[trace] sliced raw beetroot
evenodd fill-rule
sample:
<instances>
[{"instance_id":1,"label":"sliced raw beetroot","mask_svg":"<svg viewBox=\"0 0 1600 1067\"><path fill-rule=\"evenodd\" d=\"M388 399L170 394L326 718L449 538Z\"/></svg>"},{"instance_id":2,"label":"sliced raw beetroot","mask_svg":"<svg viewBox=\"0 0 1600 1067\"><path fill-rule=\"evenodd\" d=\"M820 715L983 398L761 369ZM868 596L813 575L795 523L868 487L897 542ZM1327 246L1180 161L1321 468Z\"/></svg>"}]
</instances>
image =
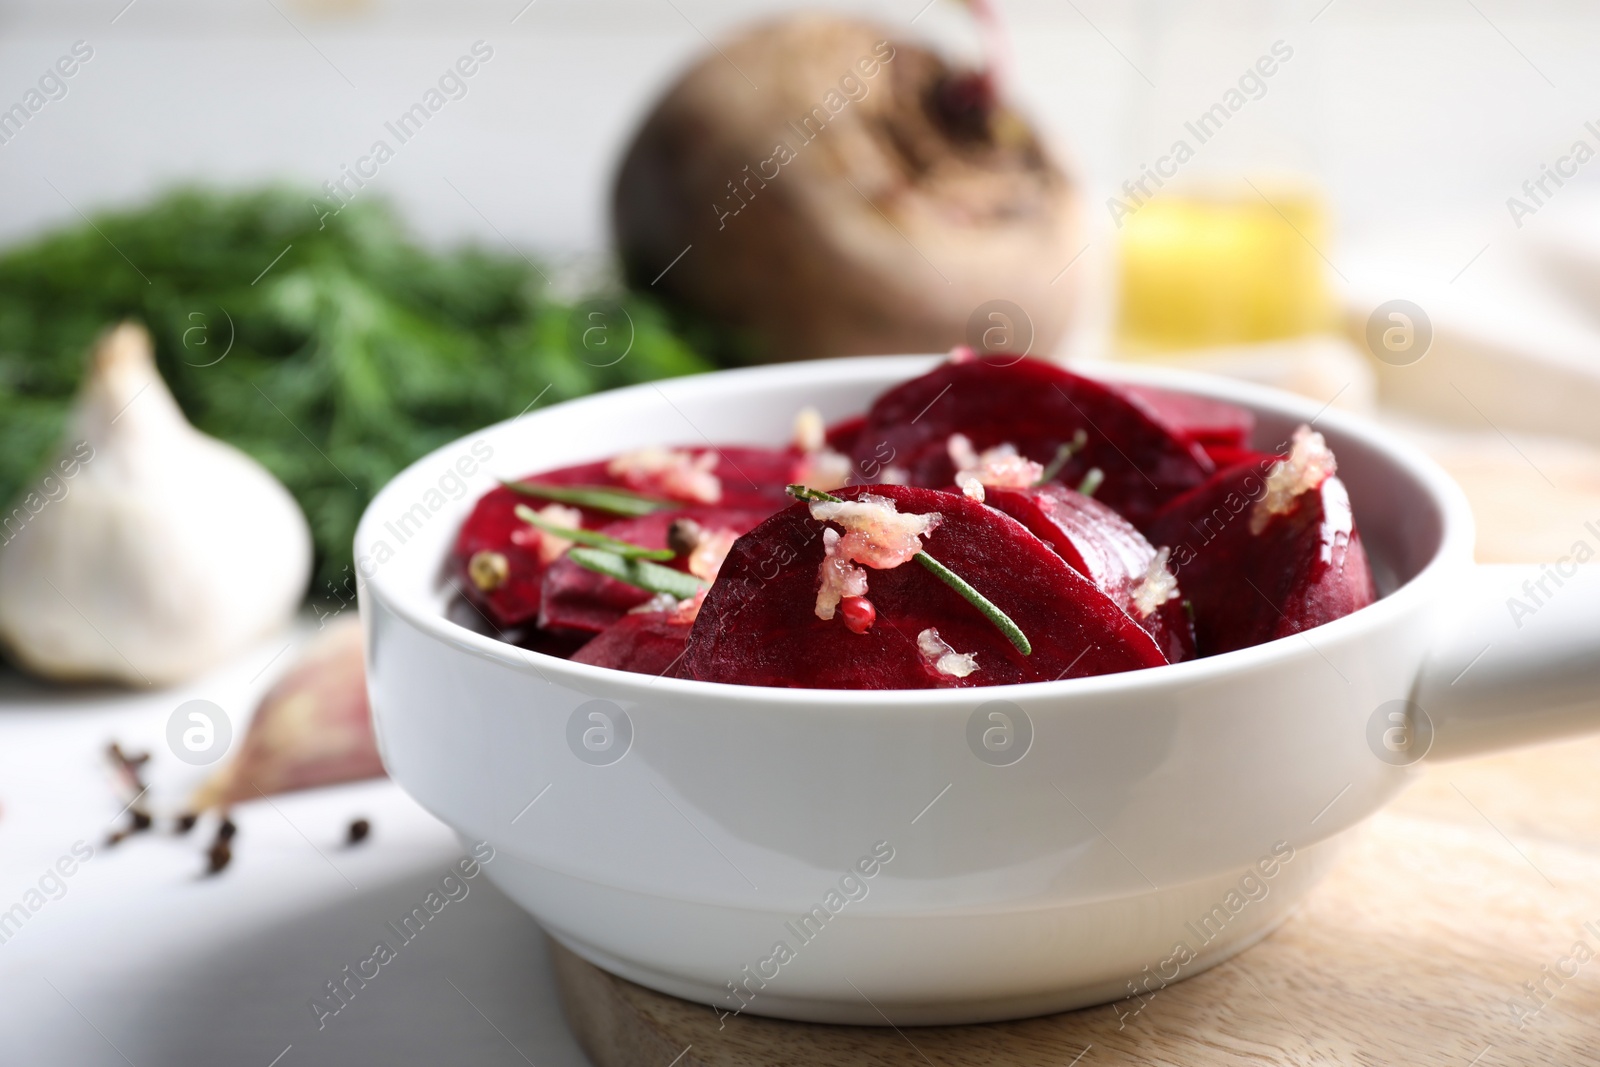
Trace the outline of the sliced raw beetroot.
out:
<instances>
[{"instance_id":1,"label":"sliced raw beetroot","mask_svg":"<svg viewBox=\"0 0 1600 1067\"><path fill-rule=\"evenodd\" d=\"M1106 477L1097 497L1139 525L1170 499L1203 482L1215 468L1200 446L1180 436L1110 386L1037 360L993 357L957 364L947 363L880 396L868 412L853 452L859 466L888 463L905 472L910 485L947 486L956 473L947 451L950 435L961 432L978 451L1009 442L1027 458L1046 465L1081 429L1088 441L1061 470L1059 481L1076 486L1091 468L1099 468Z\"/></svg>"},{"instance_id":2,"label":"sliced raw beetroot","mask_svg":"<svg viewBox=\"0 0 1600 1067\"><path fill-rule=\"evenodd\" d=\"M1151 635L1171 663L1195 657L1195 642L1188 615L1176 590L1170 594L1160 585L1161 573L1152 574L1152 564L1158 557L1157 549L1132 525L1102 502L1056 484L1027 489L987 488L986 503L1017 520L1062 556L1069 566L1092 581Z\"/></svg>"},{"instance_id":3,"label":"sliced raw beetroot","mask_svg":"<svg viewBox=\"0 0 1600 1067\"><path fill-rule=\"evenodd\" d=\"M1114 388L1171 431L1210 450L1214 446L1241 448L1249 443L1255 425L1255 418L1251 412L1239 406L1199 396L1142 384L1118 383Z\"/></svg>"},{"instance_id":4,"label":"sliced raw beetroot","mask_svg":"<svg viewBox=\"0 0 1600 1067\"><path fill-rule=\"evenodd\" d=\"M1374 601L1376 594L1366 555L1355 527L1345 486L1335 475L1296 495L1281 514L1265 510L1268 463L1245 463L1222 471L1202 486L1173 501L1148 527L1152 541L1172 546L1172 569L1193 609L1198 653L1205 657L1300 632L1344 616Z\"/></svg>"},{"instance_id":5,"label":"sliced raw beetroot","mask_svg":"<svg viewBox=\"0 0 1600 1067\"><path fill-rule=\"evenodd\" d=\"M1032 655L1022 655L984 614L914 560L890 570L865 569L876 620L864 634L851 631L842 612L826 622L815 615L827 524L813 519L807 504L794 504L736 541L701 609L690 638L681 675L700 680L784 687L891 689L1005 684L1104 674L1166 663L1155 642L1103 593L1015 520L961 495L905 486L864 486L836 490L846 501L874 495L894 502L900 513L939 513L943 521L924 538L925 550L1010 616L1032 642ZM919 649L919 638L930 628L955 656L975 655L977 669L961 677L935 668L942 660Z\"/></svg>"},{"instance_id":6,"label":"sliced raw beetroot","mask_svg":"<svg viewBox=\"0 0 1600 1067\"><path fill-rule=\"evenodd\" d=\"M666 675L681 664L692 623L680 621L675 612L641 612L623 616L582 647L571 659L575 662L652 675Z\"/></svg>"},{"instance_id":7,"label":"sliced raw beetroot","mask_svg":"<svg viewBox=\"0 0 1600 1067\"><path fill-rule=\"evenodd\" d=\"M630 610L650 600L651 593L587 569L562 556L545 571L539 611L539 626L546 628L563 628L597 633L609 627ZM741 535L758 525L770 512L699 508L668 512L658 512L638 518L618 520L599 527L600 533L653 550L668 547L668 528L679 517L693 518L708 535L725 529ZM664 564L680 570L688 569L683 557Z\"/></svg>"}]
</instances>

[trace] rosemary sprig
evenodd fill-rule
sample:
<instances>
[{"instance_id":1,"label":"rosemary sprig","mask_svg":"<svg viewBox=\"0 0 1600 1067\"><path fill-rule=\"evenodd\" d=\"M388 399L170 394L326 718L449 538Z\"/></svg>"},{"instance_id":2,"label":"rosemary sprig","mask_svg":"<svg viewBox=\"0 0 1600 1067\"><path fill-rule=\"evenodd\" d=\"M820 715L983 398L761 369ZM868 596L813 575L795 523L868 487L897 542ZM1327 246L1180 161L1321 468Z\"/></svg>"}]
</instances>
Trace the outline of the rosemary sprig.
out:
<instances>
[{"instance_id":1,"label":"rosemary sprig","mask_svg":"<svg viewBox=\"0 0 1600 1067\"><path fill-rule=\"evenodd\" d=\"M1046 466L1034 484L1035 487L1043 485L1055 479L1071 458L1087 445L1087 433L1081 428L1076 431L1072 440L1060 446L1051 462Z\"/></svg>"},{"instance_id":2,"label":"rosemary sprig","mask_svg":"<svg viewBox=\"0 0 1600 1067\"><path fill-rule=\"evenodd\" d=\"M665 561L675 558L676 553L670 549L651 549L595 531L565 526L546 519L525 505L517 505L514 512L518 518L541 530L574 543L607 550L628 559L637 559Z\"/></svg>"},{"instance_id":3,"label":"rosemary sprig","mask_svg":"<svg viewBox=\"0 0 1600 1067\"><path fill-rule=\"evenodd\" d=\"M914 558L923 566L966 600L992 623L1020 653L1026 656L1032 653L1031 642L1016 623L1001 609L953 571L924 551L919 551ZM789 485L786 490L798 499L808 501L843 502L841 498L801 485Z\"/></svg>"},{"instance_id":4,"label":"rosemary sprig","mask_svg":"<svg viewBox=\"0 0 1600 1067\"><path fill-rule=\"evenodd\" d=\"M993 623L1018 651L1026 656L1032 653L1031 642L1016 623L1004 612L953 571L929 555L925 550L913 557L923 566L965 599Z\"/></svg>"},{"instance_id":5,"label":"rosemary sprig","mask_svg":"<svg viewBox=\"0 0 1600 1067\"><path fill-rule=\"evenodd\" d=\"M785 487L787 493L799 500L825 502L844 502L843 499L823 491L813 489L801 484L790 484Z\"/></svg>"},{"instance_id":6,"label":"rosemary sprig","mask_svg":"<svg viewBox=\"0 0 1600 1067\"><path fill-rule=\"evenodd\" d=\"M601 511L626 517L638 517L668 508L681 507L677 503L647 496L612 486L580 485L565 485L561 486L521 481L501 481L503 486L525 496Z\"/></svg>"},{"instance_id":7,"label":"rosemary sprig","mask_svg":"<svg viewBox=\"0 0 1600 1067\"><path fill-rule=\"evenodd\" d=\"M568 550L567 558L585 568L653 593L664 593L681 600L695 596L707 584L696 577L644 559L631 559L604 549L580 546Z\"/></svg>"}]
</instances>

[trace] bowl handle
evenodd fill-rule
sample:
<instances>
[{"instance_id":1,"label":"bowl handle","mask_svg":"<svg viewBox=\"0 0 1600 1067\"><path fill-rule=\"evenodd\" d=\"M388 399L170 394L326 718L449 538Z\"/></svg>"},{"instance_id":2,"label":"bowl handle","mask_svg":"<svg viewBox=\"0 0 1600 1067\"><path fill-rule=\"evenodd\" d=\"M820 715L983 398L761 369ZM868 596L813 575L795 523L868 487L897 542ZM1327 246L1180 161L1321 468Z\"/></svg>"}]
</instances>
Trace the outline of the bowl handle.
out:
<instances>
[{"instance_id":1,"label":"bowl handle","mask_svg":"<svg viewBox=\"0 0 1600 1067\"><path fill-rule=\"evenodd\" d=\"M1443 615L1446 624L1430 651L1413 691L1413 743L1423 744L1430 721L1433 739L1426 758L1448 760L1600 730L1600 564L1580 565L1568 557L1558 564L1477 566L1469 570L1460 594Z\"/></svg>"}]
</instances>

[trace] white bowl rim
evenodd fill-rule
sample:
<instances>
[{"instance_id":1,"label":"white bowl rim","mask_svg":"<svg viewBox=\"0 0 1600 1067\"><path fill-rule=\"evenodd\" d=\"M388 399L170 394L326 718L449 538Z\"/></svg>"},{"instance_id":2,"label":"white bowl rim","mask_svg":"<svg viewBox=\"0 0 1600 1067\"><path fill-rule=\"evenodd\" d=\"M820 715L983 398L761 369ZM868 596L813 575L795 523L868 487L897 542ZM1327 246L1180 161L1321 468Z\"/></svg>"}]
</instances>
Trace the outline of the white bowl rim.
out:
<instances>
[{"instance_id":1,"label":"white bowl rim","mask_svg":"<svg viewBox=\"0 0 1600 1067\"><path fill-rule=\"evenodd\" d=\"M1061 680L960 688L871 690L756 686L647 675L584 664L523 648L464 627L391 586L393 571L383 567L362 580L362 589L382 601L384 607L429 637L549 683L558 674L574 689L613 691L618 686L691 696L722 703L761 703L777 706L870 706L876 710L919 710L946 705L970 706L973 700L1027 699L1030 703L1055 698L1090 699L1105 692L1184 689L1257 668L1269 668L1299 654L1297 639L1319 634L1321 645L1348 643L1414 609L1417 600L1440 596L1440 587L1471 560L1475 534L1472 513L1463 491L1433 459L1369 420L1276 388L1163 365L1096 362L1074 364L1066 369L1098 379L1150 385L1273 411L1306 423L1324 424L1338 435L1357 439L1427 489L1441 516L1442 535L1430 558L1409 580L1369 606L1313 629L1226 653L1139 670ZM712 376L734 381L806 372L868 373L904 369L911 378L947 357L898 355L854 357L716 371L668 380L686 383ZM410 472L460 448L463 442L517 421L516 416L439 447L408 466L380 490L364 512L355 536L355 555L359 560L393 494ZM598 407L657 388L649 382L569 400L545 410L581 405Z\"/></svg>"}]
</instances>

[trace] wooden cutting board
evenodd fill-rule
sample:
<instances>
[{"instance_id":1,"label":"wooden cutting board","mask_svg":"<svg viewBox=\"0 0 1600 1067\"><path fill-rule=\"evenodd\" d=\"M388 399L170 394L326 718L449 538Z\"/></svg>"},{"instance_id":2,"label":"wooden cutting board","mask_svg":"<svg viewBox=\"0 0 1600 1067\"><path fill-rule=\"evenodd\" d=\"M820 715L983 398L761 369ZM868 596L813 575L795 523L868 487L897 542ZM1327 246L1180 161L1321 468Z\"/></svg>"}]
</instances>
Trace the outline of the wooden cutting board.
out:
<instances>
[{"instance_id":1,"label":"wooden cutting board","mask_svg":"<svg viewBox=\"0 0 1600 1067\"><path fill-rule=\"evenodd\" d=\"M1195 1067L1228 1064L1561 1065L1600 1064L1600 958L1582 962L1574 944L1600 954L1600 738L1430 769L1417 785L1367 826L1332 874L1281 929L1231 961L1161 991L1141 1006L1136 1000L1019 1022L947 1028L841 1028L743 1016L720 1023L711 1010L617 979L552 945L566 1017L596 1067L805 1067L848 1064L866 1067L916 1067L1164 1065ZM1522 983L1542 982L1550 995L1539 1013Z\"/></svg>"}]
</instances>

